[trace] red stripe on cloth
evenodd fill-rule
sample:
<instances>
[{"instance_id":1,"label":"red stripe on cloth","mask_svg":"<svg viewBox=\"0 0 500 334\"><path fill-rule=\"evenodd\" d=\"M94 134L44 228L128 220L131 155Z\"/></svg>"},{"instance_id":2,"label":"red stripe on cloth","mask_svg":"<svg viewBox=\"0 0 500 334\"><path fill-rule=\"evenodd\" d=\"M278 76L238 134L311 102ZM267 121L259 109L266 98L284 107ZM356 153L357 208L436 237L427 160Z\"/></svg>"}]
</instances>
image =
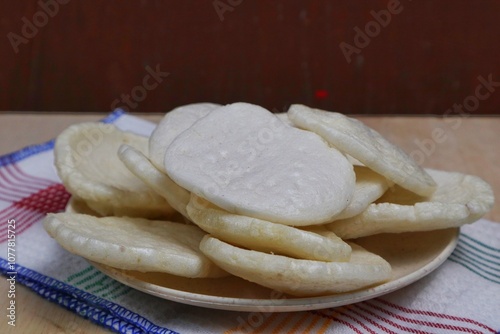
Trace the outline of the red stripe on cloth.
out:
<instances>
[{"instance_id":1,"label":"red stripe on cloth","mask_svg":"<svg viewBox=\"0 0 500 334\"><path fill-rule=\"evenodd\" d=\"M39 214L41 213L36 211L23 209L15 207L14 206L14 210L12 210L11 215L8 219L14 219L16 222L16 229L21 226L24 222L26 220L27 220L32 213ZM2 225L0 228L0 233L5 233L8 227L7 225Z\"/></svg>"},{"instance_id":2,"label":"red stripe on cloth","mask_svg":"<svg viewBox=\"0 0 500 334\"><path fill-rule=\"evenodd\" d=\"M27 209L15 208L18 209L14 211L13 214L9 219L15 219L16 223L15 225L16 227L16 234L22 226L23 225L27 222L30 222L31 217L35 215L42 216L46 215L37 211ZM6 234L7 227L8 226L4 225L0 228L0 234Z\"/></svg>"},{"instance_id":3,"label":"red stripe on cloth","mask_svg":"<svg viewBox=\"0 0 500 334\"><path fill-rule=\"evenodd\" d=\"M15 234L17 236L19 235L34 224L42 219L45 215L39 212L33 211L24 210L19 214L15 216L16 221ZM1 237L0 238L0 243L7 241L8 234L5 232L6 228L2 228L0 232Z\"/></svg>"},{"instance_id":4,"label":"red stripe on cloth","mask_svg":"<svg viewBox=\"0 0 500 334\"><path fill-rule=\"evenodd\" d=\"M66 190L62 184L57 183L52 185L29 196L13 204L18 207L30 209L44 213L55 212L62 211L65 207L70 197L70 195Z\"/></svg>"},{"instance_id":5,"label":"red stripe on cloth","mask_svg":"<svg viewBox=\"0 0 500 334\"><path fill-rule=\"evenodd\" d=\"M28 210L19 208L15 206L11 206L9 212L10 215L5 219L8 220L13 219L16 221L15 226L16 224L16 228L21 225L24 219L29 215L37 211ZM7 224L2 224L0 228L0 234L4 235L8 228Z\"/></svg>"},{"instance_id":6,"label":"red stripe on cloth","mask_svg":"<svg viewBox=\"0 0 500 334\"><path fill-rule=\"evenodd\" d=\"M364 333L350 323L331 315L325 314L321 312L317 311L310 311L311 313L319 316L323 318L330 319L334 321L344 325L348 327L355 332L361 334L363 334Z\"/></svg>"},{"instance_id":7,"label":"red stripe on cloth","mask_svg":"<svg viewBox=\"0 0 500 334\"><path fill-rule=\"evenodd\" d=\"M44 188L51 184L56 183L51 181L36 177L32 177L24 172L16 165L8 165L1 169L0 170L0 177L4 178L7 183L18 186L24 187L30 190L30 192L36 191Z\"/></svg>"},{"instance_id":8,"label":"red stripe on cloth","mask_svg":"<svg viewBox=\"0 0 500 334\"><path fill-rule=\"evenodd\" d=\"M0 169L0 199L4 201L11 202L17 201L51 185L55 184L55 182L41 178L29 175L22 171L15 163L11 165L8 165Z\"/></svg>"},{"instance_id":9,"label":"red stripe on cloth","mask_svg":"<svg viewBox=\"0 0 500 334\"><path fill-rule=\"evenodd\" d=\"M388 310L382 307L380 307L370 302L365 302L365 304L375 309L376 310L395 318L401 321L418 325L422 325L430 327L449 330L466 332L469 333L478 333L478 331L467 327L455 326L456 325L435 322L423 320L408 318L395 313Z\"/></svg>"},{"instance_id":10,"label":"red stripe on cloth","mask_svg":"<svg viewBox=\"0 0 500 334\"><path fill-rule=\"evenodd\" d=\"M42 220L45 216L44 214L34 212L33 214L28 217L20 227L16 229L16 234L19 235L29 228L33 225L37 223Z\"/></svg>"},{"instance_id":11,"label":"red stripe on cloth","mask_svg":"<svg viewBox=\"0 0 500 334\"><path fill-rule=\"evenodd\" d=\"M52 185L14 203L9 207L1 211L0 215L4 216L8 219L16 219L16 236L27 229L42 218L48 213L53 212L58 212L63 211L71 195L67 192L62 184L52 184ZM0 242L3 242L7 240L7 233L5 233L7 226L5 223L0 228Z\"/></svg>"},{"instance_id":12,"label":"red stripe on cloth","mask_svg":"<svg viewBox=\"0 0 500 334\"><path fill-rule=\"evenodd\" d=\"M22 220L22 224L16 226L16 236L17 236L23 233L24 231L28 229L33 225L37 223L43 219L46 216L42 214L37 212L31 212L26 218ZM4 242L6 239L6 237L1 237L0 242Z\"/></svg>"},{"instance_id":13,"label":"red stripe on cloth","mask_svg":"<svg viewBox=\"0 0 500 334\"><path fill-rule=\"evenodd\" d=\"M407 332L419 334L430 334L432 333L428 332L416 329L399 324L387 318L377 314L369 310L362 306L360 306L365 304L363 303L359 303L354 305L355 307L371 316L380 320L400 330L403 330Z\"/></svg>"},{"instance_id":14,"label":"red stripe on cloth","mask_svg":"<svg viewBox=\"0 0 500 334\"><path fill-rule=\"evenodd\" d=\"M9 202L14 202L20 199L20 197L6 197L0 196L0 200L2 201ZM1 194L0 192L0 195L4 195L6 194ZM9 196L8 194L7 196Z\"/></svg>"},{"instance_id":15,"label":"red stripe on cloth","mask_svg":"<svg viewBox=\"0 0 500 334\"><path fill-rule=\"evenodd\" d=\"M16 208L16 207L12 205L0 211L0 221L11 219L15 216L12 215L17 212L18 208ZM5 228L2 224L1 227L1 228Z\"/></svg>"},{"instance_id":16,"label":"red stripe on cloth","mask_svg":"<svg viewBox=\"0 0 500 334\"><path fill-rule=\"evenodd\" d=\"M443 319L458 321L473 324L487 330L492 333L497 333L494 329L486 325L475 320L456 316L441 313L431 312L433 311L417 310L411 309L395 304L379 298L376 299L376 300L386 305L399 310L405 312L412 314L417 314L437 317L440 318L445 318Z\"/></svg>"},{"instance_id":17,"label":"red stripe on cloth","mask_svg":"<svg viewBox=\"0 0 500 334\"><path fill-rule=\"evenodd\" d=\"M12 168L16 173L17 174L23 178L22 180L29 180L31 184L35 184L41 187L46 187L54 183L52 180L47 179L31 175L26 173L20 168L18 164L7 165L7 170L9 170L9 166L13 167Z\"/></svg>"},{"instance_id":18,"label":"red stripe on cloth","mask_svg":"<svg viewBox=\"0 0 500 334\"><path fill-rule=\"evenodd\" d=\"M19 200L25 197L30 195L30 194L39 190L40 189L30 191L25 189L21 189L18 187L10 187L0 183L1 190L0 191L1 199L5 201L11 201L11 202Z\"/></svg>"},{"instance_id":19,"label":"red stripe on cloth","mask_svg":"<svg viewBox=\"0 0 500 334\"><path fill-rule=\"evenodd\" d=\"M340 310L343 308L334 308L336 309L331 309L331 311L345 317L350 319L350 320L355 322L365 330L371 334L376 334L376 332L371 329L365 325L365 324L354 317Z\"/></svg>"},{"instance_id":20,"label":"red stripe on cloth","mask_svg":"<svg viewBox=\"0 0 500 334\"><path fill-rule=\"evenodd\" d=\"M15 201L27 196L33 193L43 188L33 189L26 189L21 185L14 184L10 182L12 180L5 179L1 172L0 174L0 194L4 200L8 198L11 199L6 201Z\"/></svg>"},{"instance_id":21,"label":"red stripe on cloth","mask_svg":"<svg viewBox=\"0 0 500 334\"><path fill-rule=\"evenodd\" d=\"M372 325L383 331L387 333L396 334L398 334L397 333L386 327L381 324L374 321L370 318L360 313L353 309L354 305L350 305L345 307L348 311L365 320Z\"/></svg>"}]
</instances>

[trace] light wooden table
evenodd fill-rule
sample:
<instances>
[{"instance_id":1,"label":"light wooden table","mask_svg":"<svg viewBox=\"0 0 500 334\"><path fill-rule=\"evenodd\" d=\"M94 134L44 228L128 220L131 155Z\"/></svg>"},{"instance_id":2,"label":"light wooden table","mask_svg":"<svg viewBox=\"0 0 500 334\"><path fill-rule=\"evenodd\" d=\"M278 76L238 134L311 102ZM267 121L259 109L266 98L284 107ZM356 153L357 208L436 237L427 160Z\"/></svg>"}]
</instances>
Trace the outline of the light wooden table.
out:
<instances>
[{"instance_id":1,"label":"light wooden table","mask_svg":"<svg viewBox=\"0 0 500 334\"><path fill-rule=\"evenodd\" d=\"M481 177L492 185L497 196L497 200L493 209L485 218L500 222L500 207L499 203L500 191L500 118L490 117L449 118L433 117L373 117L361 116L360 119L383 134L390 140L400 146L426 167L457 171L476 175ZM108 333L108 331L56 305L44 300L26 288L16 285L17 320L15 329L8 325L5 315L8 300L6 296L8 288L5 279L0 279L0 318L0 333ZM0 117L0 155L14 151L28 145L45 141L54 137L69 125L79 122L100 120L105 114L74 114L16 113L8 114L2 113ZM154 121L160 120L161 115L141 115L143 118Z\"/></svg>"}]
</instances>

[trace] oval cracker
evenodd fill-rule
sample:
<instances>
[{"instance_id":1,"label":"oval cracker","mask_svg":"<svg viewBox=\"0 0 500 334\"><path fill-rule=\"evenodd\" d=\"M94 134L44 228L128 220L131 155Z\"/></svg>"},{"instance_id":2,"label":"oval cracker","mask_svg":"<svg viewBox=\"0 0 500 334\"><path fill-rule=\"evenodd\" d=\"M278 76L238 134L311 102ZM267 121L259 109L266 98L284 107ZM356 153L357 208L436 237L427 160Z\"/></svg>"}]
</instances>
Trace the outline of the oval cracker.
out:
<instances>
[{"instance_id":1,"label":"oval cracker","mask_svg":"<svg viewBox=\"0 0 500 334\"><path fill-rule=\"evenodd\" d=\"M432 177L399 147L391 143L377 132L356 119L348 117L343 114L310 108L306 106L297 104L290 107L288 113L289 117L296 126L312 131L320 135L334 147L358 160L374 171L384 176L400 186L423 196L430 195L435 189L436 185Z\"/></svg>"},{"instance_id":2,"label":"oval cracker","mask_svg":"<svg viewBox=\"0 0 500 334\"><path fill-rule=\"evenodd\" d=\"M294 128L285 124L264 108L246 103L234 103L214 110L198 121L177 137L167 150L164 163L167 173L177 184L229 212L293 226L311 225L328 222L348 205L354 191L355 177L352 166L338 150L329 147L323 139L314 133Z\"/></svg>"},{"instance_id":3,"label":"oval cracker","mask_svg":"<svg viewBox=\"0 0 500 334\"><path fill-rule=\"evenodd\" d=\"M156 221L139 218L121 217L109 217L99 218L82 214L58 213L60 214L48 214L43 223L46 230L59 244L69 251L90 260L120 269L136 270L146 272L162 272L185 277L217 277L224 276L227 274L218 268L199 251L198 246L203 237L206 233L195 226L165 221Z\"/></svg>"},{"instance_id":4,"label":"oval cracker","mask_svg":"<svg viewBox=\"0 0 500 334\"><path fill-rule=\"evenodd\" d=\"M494 195L490 185L478 177L459 173L427 169L428 173L437 181L438 188L431 196L422 197L398 187L389 190L376 203L370 204L364 212L354 217L342 220L335 221L324 226L344 239L349 239L381 233L395 233L415 231L423 231L456 227L476 221L492 208L494 201Z\"/></svg>"},{"instance_id":5,"label":"oval cracker","mask_svg":"<svg viewBox=\"0 0 500 334\"><path fill-rule=\"evenodd\" d=\"M293 227L244 216L229 213L215 206L192 193L191 199L187 207L187 211L192 221L202 229L214 236L229 243L264 252L270 252L305 259L324 261L348 261L350 257L351 247L332 232L326 233L322 235Z\"/></svg>"},{"instance_id":6,"label":"oval cracker","mask_svg":"<svg viewBox=\"0 0 500 334\"><path fill-rule=\"evenodd\" d=\"M379 256L369 252L357 245L351 244L353 251L349 262L329 262L295 259L283 256L270 254L238 248L208 235L203 238L200 244L200 250L219 266L228 272L245 279L270 288L297 296L311 296L345 292L354 290L380 283L389 279L391 274L391 267L389 263Z\"/></svg>"}]
</instances>

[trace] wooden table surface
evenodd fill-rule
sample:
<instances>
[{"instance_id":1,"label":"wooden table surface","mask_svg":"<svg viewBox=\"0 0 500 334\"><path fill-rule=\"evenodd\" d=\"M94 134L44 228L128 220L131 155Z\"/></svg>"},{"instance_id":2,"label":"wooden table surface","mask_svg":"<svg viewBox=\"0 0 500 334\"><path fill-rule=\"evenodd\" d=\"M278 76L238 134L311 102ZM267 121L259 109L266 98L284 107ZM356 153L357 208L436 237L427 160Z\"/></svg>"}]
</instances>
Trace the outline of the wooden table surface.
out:
<instances>
[{"instance_id":1,"label":"wooden table surface","mask_svg":"<svg viewBox=\"0 0 500 334\"><path fill-rule=\"evenodd\" d=\"M425 167L436 168L473 174L479 176L491 184L497 197L493 210L484 217L500 223L500 207L499 202L500 194L500 118L490 117L449 118L435 117L383 117L379 116L373 117L361 116L360 119L384 135L393 142L399 145ZM7 295L8 285L3 278L0 282L0 310L0 333L108 333L108 331L58 306L43 299L20 284L16 285L16 300L17 310L16 327L8 326L5 314L8 301ZM105 114L75 114L57 113L53 114L37 113L2 113L0 117L0 155L20 149L28 145L45 141L53 138L70 124L86 121L93 121L101 119ZM161 115L140 114L139 116L149 120L156 121L160 119Z\"/></svg>"}]
</instances>

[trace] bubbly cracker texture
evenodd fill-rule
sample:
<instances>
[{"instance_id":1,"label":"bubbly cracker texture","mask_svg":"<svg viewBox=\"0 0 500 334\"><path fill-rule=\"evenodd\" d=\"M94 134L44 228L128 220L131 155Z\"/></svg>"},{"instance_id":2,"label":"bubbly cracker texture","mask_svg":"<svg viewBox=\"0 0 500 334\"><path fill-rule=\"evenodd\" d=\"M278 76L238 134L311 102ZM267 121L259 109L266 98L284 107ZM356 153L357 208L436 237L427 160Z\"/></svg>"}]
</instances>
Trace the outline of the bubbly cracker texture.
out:
<instances>
[{"instance_id":1,"label":"bubbly cracker texture","mask_svg":"<svg viewBox=\"0 0 500 334\"><path fill-rule=\"evenodd\" d=\"M353 197L350 203L339 215L335 217L335 220L349 218L357 215L361 213L373 202L383 195L392 183L382 176L363 166L354 166L354 170L356 175L356 183Z\"/></svg>"},{"instance_id":2,"label":"bubbly cracker texture","mask_svg":"<svg viewBox=\"0 0 500 334\"><path fill-rule=\"evenodd\" d=\"M436 185L433 179L411 158L401 149L388 141L377 132L357 120L338 113L309 108L303 105L292 105L288 112L289 117L296 126L312 131L320 135L334 147L358 160L366 166L404 188L423 196L430 195L435 189Z\"/></svg>"},{"instance_id":3,"label":"bubbly cracker texture","mask_svg":"<svg viewBox=\"0 0 500 334\"><path fill-rule=\"evenodd\" d=\"M119 150L118 155L120 159L131 172L165 199L169 203L171 207L180 212L183 216L188 218L186 207L190 198L190 193L186 190L178 185L166 174L158 170L144 154L129 145L122 145Z\"/></svg>"},{"instance_id":4,"label":"bubbly cracker texture","mask_svg":"<svg viewBox=\"0 0 500 334\"><path fill-rule=\"evenodd\" d=\"M348 205L354 192L355 177L352 166L342 153L328 146L326 142L314 133L294 128L285 124L264 108L246 103L237 103L215 109L177 137L167 150L165 157L165 168L170 177L182 187L230 212L289 225L308 225L328 222Z\"/></svg>"},{"instance_id":5,"label":"bubbly cracker texture","mask_svg":"<svg viewBox=\"0 0 500 334\"><path fill-rule=\"evenodd\" d=\"M193 194L187 208L188 214L192 221L202 229L214 236L229 243L264 252L271 252L292 257L323 261L348 261L351 253L351 247L332 232L327 232L322 235L293 227L274 223L254 218L232 214L221 209Z\"/></svg>"},{"instance_id":6,"label":"bubbly cracker texture","mask_svg":"<svg viewBox=\"0 0 500 334\"><path fill-rule=\"evenodd\" d=\"M438 189L430 196L424 198L399 187L389 190L377 202L370 205L362 214L348 219L336 221L325 226L342 238L349 239L381 233L396 233L414 231L423 231L440 229L459 226L477 221L490 210L494 202L494 196L490 185L478 177L459 173L427 169L427 171L438 184Z\"/></svg>"},{"instance_id":7,"label":"bubbly cracker texture","mask_svg":"<svg viewBox=\"0 0 500 334\"><path fill-rule=\"evenodd\" d=\"M102 215L111 215L120 216L125 215L151 218L164 217L174 212L165 199L158 195L126 168L118 157L117 152L119 147L123 144L127 144L143 152L147 152L148 139L129 132L122 131L110 124L96 123L81 123L69 127L57 137L54 150L56 167L60 178L67 189L71 194L85 201L88 206Z\"/></svg>"},{"instance_id":8,"label":"bubbly cracker texture","mask_svg":"<svg viewBox=\"0 0 500 334\"><path fill-rule=\"evenodd\" d=\"M350 262L329 262L295 259L283 256L270 254L238 248L208 235L203 238L200 244L201 251L223 269L234 275L275 290L284 292L297 296L312 296L339 293L363 288L389 280L391 273L391 265L381 257L367 251L355 244L351 244L352 250Z\"/></svg>"},{"instance_id":9,"label":"bubbly cracker texture","mask_svg":"<svg viewBox=\"0 0 500 334\"><path fill-rule=\"evenodd\" d=\"M164 158L167 147L169 146L178 135L190 127L199 119L205 116L211 111L221 106L220 105L211 103L196 103L178 107L172 110L165 115L152 133L149 139L149 158L156 168L165 173L164 164Z\"/></svg>"},{"instance_id":10,"label":"bubbly cracker texture","mask_svg":"<svg viewBox=\"0 0 500 334\"><path fill-rule=\"evenodd\" d=\"M219 269L199 251L199 244L206 233L194 226L164 221L156 221L139 218L119 217L111 217L99 218L82 214L58 213L60 214L49 214L44 221L44 226L47 232L62 246L69 251L90 260L117 268L150 272L163 272L185 277L215 277L224 276L225 272Z\"/></svg>"}]
</instances>

